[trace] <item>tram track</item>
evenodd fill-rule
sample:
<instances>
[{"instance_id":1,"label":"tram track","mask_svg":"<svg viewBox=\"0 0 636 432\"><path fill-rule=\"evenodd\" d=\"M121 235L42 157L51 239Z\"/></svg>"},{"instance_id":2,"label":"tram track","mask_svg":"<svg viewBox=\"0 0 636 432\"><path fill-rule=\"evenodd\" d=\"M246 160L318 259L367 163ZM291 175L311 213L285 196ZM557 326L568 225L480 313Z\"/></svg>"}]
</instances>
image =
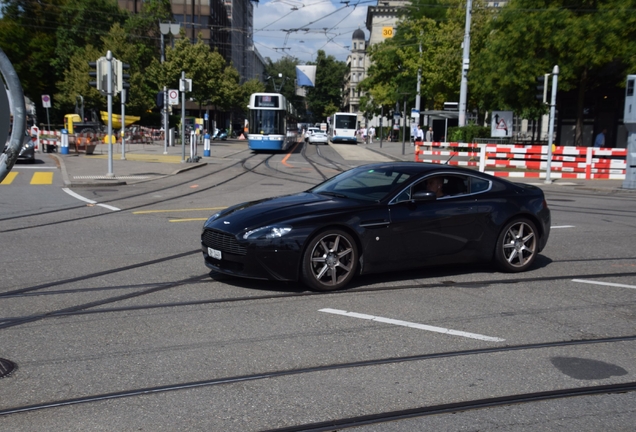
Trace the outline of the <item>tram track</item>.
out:
<instances>
[{"instance_id":1,"label":"tram track","mask_svg":"<svg viewBox=\"0 0 636 432\"><path fill-rule=\"evenodd\" d=\"M0 409L0 416L29 412L95 402L206 387L236 384L245 382L318 373L322 372L414 362L419 362L438 359L485 355L489 354L566 347L629 342L636 341L636 334L603 338L545 342L473 349L380 358L360 361L337 363L301 368L287 369L194 381L181 382L172 384L139 388L121 391L54 400L35 404L23 405ZM516 394L494 398L472 400L440 405L424 406L417 408L327 421L268 430L272 432L311 431L325 431L383 422L437 413L472 410L486 407L567 397L589 394L599 394L636 391L636 381L606 385L563 389L525 394Z\"/></svg>"},{"instance_id":2,"label":"tram track","mask_svg":"<svg viewBox=\"0 0 636 432\"><path fill-rule=\"evenodd\" d=\"M239 165L243 168L243 172L234 175L229 178L216 182L209 186L199 188L177 196L160 199L145 203L121 208L120 211L129 211L141 209L147 207L188 197L199 194L229 183L249 173L254 173L257 167L266 162L271 156L260 162L255 166L250 168L246 166L246 161L257 155L252 155L250 157L211 173L194 178L188 179L187 181L161 188L140 193L103 201L102 203L106 203L124 200L153 194L188 184L200 179L207 178L212 175L228 170ZM74 222L80 220L84 220L103 217L113 215L109 212L70 218L61 219L56 221L41 223L29 224L25 226L0 230L0 234L5 233L35 229ZM19 219L23 220L28 218L56 213L69 210L76 210L87 206L83 205L67 209L62 209L26 215L21 216Z\"/></svg>"},{"instance_id":3,"label":"tram track","mask_svg":"<svg viewBox=\"0 0 636 432\"><path fill-rule=\"evenodd\" d=\"M116 313L133 311L196 306L215 304L225 304L293 298L339 295L354 295L362 293L394 292L415 289L433 289L454 287L465 288L491 286L491 285L548 282L563 280L571 280L581 276L575 275L551 276L532 278L518 278L513 281L506 279L490 279L472 282L465 282L441 281L429 283L419 283L394 286L365 287L331 292L320 292L306 291L304 287L293 292L245 296L216 298L190 301L160 303L120 307L92 309L99 306L103 306L125 300L188 284L201 282L208 278L207 274L176 281L141 285L142 290L51 311L40 314L17 317L8 317L0 318L0 330L49 318L65 316ZM47 289L54 286L103 276L124 270L117 269L112 271L101 272L64 281L60 281L22 289L0 294L0 301L5 298L28 297L34 296L33 291ZM584 275L588 278L619 277L627 277L636 276L636 272L622 272ZM198 249L169 258L174 259L201 252ZM61 294L68 295L87 290L81 287L76 290L67 290ZM139 268L142 264L126 266L125 270ZM150 261L152 265L166 260L165 259ZM143 263L144 267L151 264ZM602 305L598 307L607 307L607 305ZM104 291L109 289L105 286ZM621 303L622 307L627 304Z\"/></svg>"}]
</instances>

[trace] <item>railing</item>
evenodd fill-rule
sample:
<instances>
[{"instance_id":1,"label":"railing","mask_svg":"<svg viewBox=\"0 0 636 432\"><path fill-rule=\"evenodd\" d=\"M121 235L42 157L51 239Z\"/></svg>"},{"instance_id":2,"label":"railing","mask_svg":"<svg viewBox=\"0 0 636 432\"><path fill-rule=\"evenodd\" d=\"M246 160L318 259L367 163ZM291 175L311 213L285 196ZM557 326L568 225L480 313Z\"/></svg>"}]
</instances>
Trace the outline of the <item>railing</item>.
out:
<instances>
[{"instance_id":1,"label":"railing","mask_svg":"<svg viewBox=\"0 0 636 432\"><path fill-rule=\"evenodd\" d=\"M548 151L548 146L518 145L508 145L488 143L484 144L473 144L433 142L415 146L415 161L436 163L472 167L476 167L482 172L501 177L525 177L546 178ZM621 149L565 146L561 147L554 146L550 166L550 178L590 179L625 179L627 149Z\"/></svg>"}]
</instances>

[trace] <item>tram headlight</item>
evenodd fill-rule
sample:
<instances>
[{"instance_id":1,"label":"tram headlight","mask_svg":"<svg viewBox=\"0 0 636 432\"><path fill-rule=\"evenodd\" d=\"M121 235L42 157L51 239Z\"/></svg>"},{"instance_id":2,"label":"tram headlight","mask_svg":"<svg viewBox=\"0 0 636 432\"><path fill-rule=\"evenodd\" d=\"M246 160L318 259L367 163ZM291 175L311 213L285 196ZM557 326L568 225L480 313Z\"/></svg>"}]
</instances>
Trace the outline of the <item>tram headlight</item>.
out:
<instances>
[{"instance_id":1,"label":"tram headlight","mask_svg":"<svg viewBox=\"0 0 636 432\"><path fill-rule=\"evenodd\" d=\"M272 239L279 238L285 235L291 231L293 227L284 225L286 226L267 226L248 231L243 234L243 239L248 239L252 240L259 239Z\"/></svg>"}]
</instances>

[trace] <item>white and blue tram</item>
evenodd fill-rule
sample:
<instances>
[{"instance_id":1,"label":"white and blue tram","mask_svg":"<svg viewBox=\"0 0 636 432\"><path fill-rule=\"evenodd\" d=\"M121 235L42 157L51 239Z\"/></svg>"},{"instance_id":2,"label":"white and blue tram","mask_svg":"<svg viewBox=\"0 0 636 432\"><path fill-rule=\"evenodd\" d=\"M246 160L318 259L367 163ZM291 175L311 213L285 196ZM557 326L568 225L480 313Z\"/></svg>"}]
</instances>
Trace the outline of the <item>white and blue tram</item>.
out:
<instances>
[{"instance_id":1,"label":"white and blue tram","mask_svg":"<svg viewBox=\"0 0 636 432\"><path fill-rule=\"evenodd\" d=\"M292 145L299 141L299 135L297 117L295 110L282 94L272 93L255 93L250 96L248 124L248 142L250 150L285 150Z\"/></svg>"}]
</instances>

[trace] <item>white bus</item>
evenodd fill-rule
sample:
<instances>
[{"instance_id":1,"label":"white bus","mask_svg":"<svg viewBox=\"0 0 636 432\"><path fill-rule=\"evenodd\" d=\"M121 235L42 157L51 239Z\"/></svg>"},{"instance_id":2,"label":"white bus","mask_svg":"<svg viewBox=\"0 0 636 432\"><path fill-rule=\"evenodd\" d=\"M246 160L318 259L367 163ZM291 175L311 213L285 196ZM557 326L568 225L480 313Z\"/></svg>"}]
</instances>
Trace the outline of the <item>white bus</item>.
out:
<instances>
[{"instance_id":1,"label":"white bus","mask_svg":"<svg viewBox=\"0 0 636 432\"><path fill-rule=\"evenodd\" d=\"M356 135L357 129L357 114L353 113L348 113L340 112L333 114L330 118L330 123L329 138L332 143L352 143L357 144L357 139Z\"/></svg>"}]
</instances>

